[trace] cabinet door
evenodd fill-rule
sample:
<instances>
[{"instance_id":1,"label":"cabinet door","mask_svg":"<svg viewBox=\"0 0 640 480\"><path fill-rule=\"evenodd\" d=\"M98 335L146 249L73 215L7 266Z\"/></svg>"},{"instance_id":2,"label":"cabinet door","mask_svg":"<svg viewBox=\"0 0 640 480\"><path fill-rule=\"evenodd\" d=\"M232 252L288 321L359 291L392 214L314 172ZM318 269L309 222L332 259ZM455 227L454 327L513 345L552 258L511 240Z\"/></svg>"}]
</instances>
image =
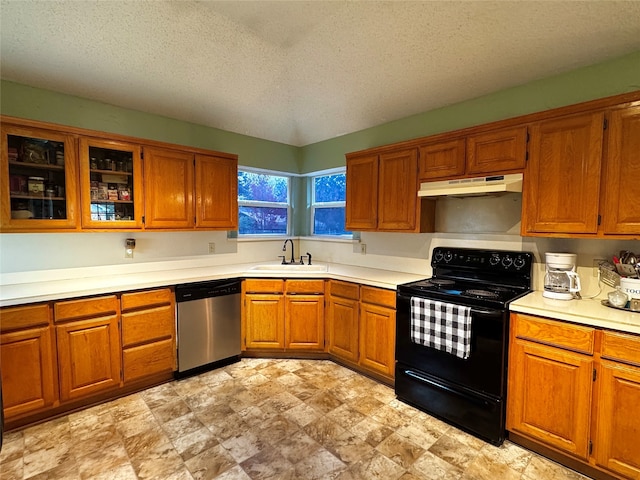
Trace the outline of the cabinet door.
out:
<instances>
[{"instance_id":1,"label":"cabinet door","mask_svg":"<svg viewBox=\"0 0 640 480\"><path fill-rule=\"evenodd\" d=\"M238 184L237 161L230 159L210 156L196 155L195 179L196 183L196 227L231 230L238 230L238 215L237 188Z\"/></svg>"},{"instance_id":2,"label":"cabinet door","mask_svg":"<svg viewBox=\"0 0 640 480\"><path fill-rule=\"evenodd\" d=\"M511 129L499 130L471 136L467 138L466 163L466 174L481 175L493 173L500 173L521 170L525 168L526 146L526 139L527 133L525 126Z\"/></svg>"},{"instance_id":3,"label":"cabinet door","mask_svg":"<svg viewBox=\"0 0 640 480\"><path fill-rule=\"evenodd\" d=\"M597 434L594 444L596 461L599 465L631 478L640 478L640 449L638 443L640 436L640 369L602 360L600 374L600 390L598 401Z\"/></svg>"},{"instance_id":4,"label":"cabinet door","mask_svg":"<svg viewBox=\"0 0 640 480\"><path fill-rule=\"evenodd\" d=\"M144 179L145 201L145 228L192 228L194 224L194 201L193 197L194 183L194 158L192 154L182 152L152 148L144 148Z\"/></svg>"},{"instance_id":5,"label":"cabinet door","mask_svg":"<svg viewBox=\"0 0 640 480\"><path fill-rule=\"evenodd\" d=\"M283 349L285 345L284 330L284 320L285 312L283 295L253 294L245 294L245 344L247 348L272 349Z\"/></svg>"},{"instance_id":6,"label":"cabinet door","mask_svg":"<svg viewBox=\"0 0 640 480\"><path fill-rule=\"evenodd\" d=\"M523 198L523 234L532 233L596 233L598 226L598 211L600 182L604 113L593 113L532 124L531 133L529 162L525 179Z\"/></svg>"},{"instance_id":7,"label":"cabinet door","mask_svg":"<svg viewBox=\"0 0 640 480\"><path fill-rule=\"evenodd\" d=\"M516 340L511 347L509 366L507 420L507 429L524 434L586 460L588 453L589 428L594 365L592 357L532 343Z\"/></svg>"},{"instance_id":8,"label":"cabinet door","mask_svg":"<svg viewBox=\"0 0 640 480\"><path fill-rule=\"evenodd\" d=\"M359 304L358 300L344 298L332 296L329 299L327 320L328 324L328 352L331 354L349 361L357 362L358 358L358 332Z\"/></svg>"},{"instance_id":9,"label":"cabinet door","mask_svg":"<svg viewBox=\"0 0 640 480\"><path fill-rule=\"evenodd\" d=\"M347 158L346 163L346 231L376 230L377 225L378 199L378 155L356 158Z\"/></svg>"},{"instance_id":10,"label":"cabinet door","mask_svg":"<svg viewBox=\"0 0 640 480\"><path fill-rule=\"evenodd\" d=\"M366 368L389 377L393 377L395 368L395 310L375 305L365 304L361 304L360 311L360 355L359 364Z\"/></svg>"},{"instance_id":11,"label":"cabinet door","mask_svg":"<svg viewBox=\"0 0 640 480\"><path fill-rule=\"evenodd\" d=\"M55 345L52 339L51 327L42 327L0 334L0 360L2 379L2 389L4 413L7 420L19 415L52 406L57 399L55 367L56 363Z\"/></svg>"},{"instance_id":12,"label":"cabinet door","mask_svg":"<svg viewBox=\"0 0 640 480\"><path fill-rule=\"evenodd\" d=\"M293 350L305 350L324 351L324 295L287 295L285 301L285 348Z\"/></svg>"},{"instance_id":13,"label":"cabinet door","mask_svg":"<svg viewBox=\"0 0 640 480\"><path fill-rule=\"evenodd\" d=\"M142 224L143 201L142 180L142 169L139 146L135 145L100 139L80 138L80 160L82 215L82 226L89 228L140 228Z\"/></svg>"},{"instance_id":14,"label":"cabinet door","mask_svg":"<svg viewBox=\"0 0 640 480\"><path fill-rule=\"evenodd\" d=\"M121 352L118 327L118 315L107 315L100 317L57 325L56 329L61 401L72 400L120 386L121 364Z\"/></svg>"},{"instance_id":15,"label":"cabinet door","mask_svg":"<svg viewBox=\"0 0 640 480\"><path fill-rule=\"evenodd\" d=\"M417 149L408 150L380 155L379 160L378 205L378 230L403 231L413 231L416 227L416 212L418 199L417 194L418 187L417 178Z\"/></svg>"},{"instance_id":16,"label":"cabinet door","mask_svg":"<svg viewBox=\"0 0 640 480\"><path fill-rule=\"evenodd\" d=\"M78 226L77 162L75 139L70 135L34 128L1 124L1 158L0 192L1 207L0 218L2 231L16 231L62 229L70 229Z\"/></svg>"},{"instance_id":17,"label":"cabinet door","mask_svg":"<svg viewBox=\"0 0 640 480\"><path fill-rule=\"evenodd\" d=\"M640 188L638 184L638 178L640 170L640 106L613 111L610 116L608 139L608 146L605 164L604 200L603 221L605 234L640 234Z\"/></svg>"},{"instance_id":18,"label":"cabinet door","mask_svg":"<svg viewBox=\"0 0 640 480\"><path fill-rule=\"evenodd\" d=\"M461 176L465 173L465 138L431 144L420 147L419 152L419 181L426 181L444 179Z\"/></svg>"}]
</instances>

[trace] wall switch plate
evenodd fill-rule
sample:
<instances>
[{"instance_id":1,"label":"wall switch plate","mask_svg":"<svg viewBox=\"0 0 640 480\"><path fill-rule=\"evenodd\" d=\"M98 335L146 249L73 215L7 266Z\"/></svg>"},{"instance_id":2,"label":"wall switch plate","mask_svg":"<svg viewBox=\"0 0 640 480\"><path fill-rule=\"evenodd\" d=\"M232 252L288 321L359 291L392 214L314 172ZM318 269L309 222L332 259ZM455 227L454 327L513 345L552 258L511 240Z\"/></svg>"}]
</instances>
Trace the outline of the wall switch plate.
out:
<instances>
[{"instance_id":1,"label":"wall switch plate","mask_svg":"<svg viewBox=\"0 0 640 480\"><path fill-rule=\"evenodd\" d=\"M366 255L366 244L361 243L360 246L360 253L364 255L365 253Z\"/></svg>"},{"instance_id":2,"label":"wall switch plate","mask_svg":"<svg viewBox=\"0 0 640 480\"><path fill-rule=\"evenodd\" d=\"M214 242L210 242L209 244L208 242L208 253L210 254L214 254L215 252L215 244Z\"/></svg>"}]
</instances>

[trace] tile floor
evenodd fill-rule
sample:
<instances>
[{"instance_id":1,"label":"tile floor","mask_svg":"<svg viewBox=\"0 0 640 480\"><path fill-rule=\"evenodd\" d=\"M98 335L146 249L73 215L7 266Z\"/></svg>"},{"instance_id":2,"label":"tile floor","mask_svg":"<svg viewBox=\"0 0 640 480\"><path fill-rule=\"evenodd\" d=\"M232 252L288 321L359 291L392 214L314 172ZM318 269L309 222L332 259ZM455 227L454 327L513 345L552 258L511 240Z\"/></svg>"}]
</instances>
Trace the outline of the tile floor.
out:
<instances>
[{"instance_id":1,"label":"tile floor","mask_svg":"<svg viewBox=\"0 0 640 480\"><path fill-rule=\"evenodd\" d=\"M245 359L238 363L193 377L169 383L39 425L7 434L0 456L0 475L1 479L189 479L260 480L265 479L412 480L416 479L563 480L586 478L508 442L498 448L485 443L396 400L393 390L329 361Z\"/></svg>"}]
</instances>

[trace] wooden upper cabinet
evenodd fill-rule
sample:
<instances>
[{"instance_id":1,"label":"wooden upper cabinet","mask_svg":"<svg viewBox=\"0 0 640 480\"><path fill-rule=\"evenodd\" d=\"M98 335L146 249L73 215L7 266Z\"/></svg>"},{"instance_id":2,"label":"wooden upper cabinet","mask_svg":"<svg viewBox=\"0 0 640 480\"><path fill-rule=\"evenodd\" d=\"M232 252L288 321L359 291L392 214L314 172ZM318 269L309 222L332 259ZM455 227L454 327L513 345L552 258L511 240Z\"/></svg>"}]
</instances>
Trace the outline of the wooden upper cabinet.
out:
<instances>
[{"instance_id":1,"label":"wooden upper cabinet","mask_svg":"<svg viewBox=\"0 0 640 480\"><path fill-rule=\"evenodd\" d=\"M83 137L79 141L80 149L79 159L80 165L82 216L82 227L87 228L141 228L144 200L142 184L141 146L102 139Z\"/></svg>"},{"instance_id":2,"label":"wooden upper cabinet","mask_svg":"<svg viewBox=\"0 0 640 480\"><path fill-rule=\"evenodd\" d=\"M419 152L419 177L420 181L440 180L462 176L465 172L465 138L454 139L454 140L429 144L420 147Z\"/></svg>"},{"instance_id":3,"label":"wooden upper cabinet","mask_svg":"<svg viewBox=\"0 0 640 480\"><path fill-rule=\"evenodd\" d=\"M196 227L216 228L230 230L238 230L238 215L237 188L238 184L237 167L237 160L212 156L196 155L195 160L196 223Z\"/></svg>"},{"instance_id":4,"label":"wooden upper cabinet","mask_svg":"<svg viewBox=\"0 0 640 480\"><path fill-rule=\"evenodd\" d=\"M68 230L78 227L79 212L78 203L76 141L72 135L44 129L1 123L0 223L2 231L18 231L63 229Z\"/></svg>"},{"instance_id":5,"label":"wooden upper cabinet","mask_svg":"<svg viewBox=\"0 0 640 480\"><path fill-rule=\"evenodd\" d=\"M466 174L480 175L513 171L524 170L526 158L527 134L526 126L510 129L498 130L467 137L466 160Z\"/></svg>"},{"instance_id":6,"label":"wooden upper cabinet","mask_svg":"<svg viewBox=\"0 0 640 480\"><path fill-rule=\"evenodd\" d=\"M378 155L371 155L363 157L346 158L346 231L376 230L377 225L378 203Z\"/></svg>"},{"instance_id":7,"label":"wooden upper cabinet","mask_svg":"<svg viewBox=\"0 0 640 480\"><path fill-rule=\"evenodd\" d=\"M154 148L144 148L144 179L145 201L145 228L192 228L194 224L194 202L193 198L194 184L194 155L190 153Z\"/></svg>"},{"instance_id":8,"label":"wooden upper cabinet","mask_svg":"<svg viewBox=\"0 0 640 480\"><path fill-rule=\"evenodd\" d=\"M378 230L412 230L416 229L417 193L418 188L417 175L417 149L407 150L380 155L379 160L378 205Z\"/></svg>"},{"instance_id":9,"label":"wooden upper cabinet","mask_svg":"<svg viewBox=\"0 0 640 480\"><path fill-rule=\"evenodd\" d=\"M540 233L560 233L569 234L596 233L598 228L598 213L604 117L603 112L578 115L536 123L531 126L529 161L523 192L523 212L522 235Z\"/></svg>"},{"instance_id":10,"label":"wooden upper cabinet","mask_svg":"<svg viewBox=\"0 0 640 480\"><path fill-rule=\"evenodd\" d=\"M603 229L605 234L640 234L640 188L638 181L640 174L640 106L636 106L612 111L609 117L608 145L604 168Z\"/></svg>"}]
</instances>

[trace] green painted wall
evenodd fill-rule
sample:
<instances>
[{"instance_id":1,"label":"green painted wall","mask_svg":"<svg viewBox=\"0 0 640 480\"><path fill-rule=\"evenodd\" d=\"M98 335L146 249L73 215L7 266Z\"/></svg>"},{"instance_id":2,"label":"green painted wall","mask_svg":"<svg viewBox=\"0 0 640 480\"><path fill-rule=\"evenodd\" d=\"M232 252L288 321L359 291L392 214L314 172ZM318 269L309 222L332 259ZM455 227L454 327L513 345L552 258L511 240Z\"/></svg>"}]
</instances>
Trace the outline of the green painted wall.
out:
<instances>
[{"instance_id":1,"label":"green painted wall","mask_svg":"<svg viewBox=\"0 0 640 480\"><path fill-rule=\"evenodd\" d=\"M618 94L640 90L640 51L619 58L487 95L474 99L409 117L332 139L302 147L302 174L345 165L345 153L490 122Z\"/></svg>"},{"instance_id":2,"label":"green painted wall","mask_svg":"<svg viewBox=\"0 0 640 480\"><path fill-rule=\"evenodd\" d=\"M240 165L298 173L300 169L300 149L292 146L186 122L170 118L114 106L82 98L27 86L3 80L0 85L0 110L2 114L36 120L160 141L238 154Z\"/></svg>"}]
</instances>

